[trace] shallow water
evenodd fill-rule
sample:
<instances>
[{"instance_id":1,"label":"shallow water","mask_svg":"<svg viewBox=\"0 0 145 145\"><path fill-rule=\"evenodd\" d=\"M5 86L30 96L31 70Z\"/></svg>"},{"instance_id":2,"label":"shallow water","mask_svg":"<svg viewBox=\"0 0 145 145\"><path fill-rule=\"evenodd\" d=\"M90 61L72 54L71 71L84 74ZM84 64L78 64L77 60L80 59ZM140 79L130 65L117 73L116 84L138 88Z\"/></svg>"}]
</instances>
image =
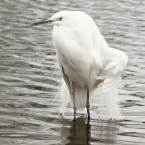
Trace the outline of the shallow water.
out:
<instances>
[{"instance_id":1,"label":"shallow water","mask_svg":"<svg viewBox=\"0 0 145 145\"><path fill-rule=\"evenodd\" d=\"M36 145L61 144L74 145L89 144L94 145L99 144L103 145L107 144L128 145L145 145L145 91L144 87L145 83L145 62L144 58L145 52L145 43L144 39L145 33L145 19L144 15L145 11L145 1L141 0L136 1L130 0L115 1L111 0L105 1L99 0L83 1L81 0L77 1L73 0L69 1L47 0L37 0L33 1L27 0L17 0L13 1L7 0L1 0L0 5L0 144L3 145ZM125 121L119 122L108 120L110 121L103 121L92 117L89 123L85 117L78 117L75 124L72 120L72 114L67 114L63 120L52 106L53 95L59 81L60 76L58 74L55 66L56 62L55 51L52 41L52 27L46 25L30 28L26 28L26 25L34 21L49 17L60 10L69 10L80 10L89 14L95 21L101 32L110 46L124 51L129 56L129 62L122 76L123 80L123 87L120 93L124 97L123 106L123 112L125 116Z\"/></svg>"}]
</instances>

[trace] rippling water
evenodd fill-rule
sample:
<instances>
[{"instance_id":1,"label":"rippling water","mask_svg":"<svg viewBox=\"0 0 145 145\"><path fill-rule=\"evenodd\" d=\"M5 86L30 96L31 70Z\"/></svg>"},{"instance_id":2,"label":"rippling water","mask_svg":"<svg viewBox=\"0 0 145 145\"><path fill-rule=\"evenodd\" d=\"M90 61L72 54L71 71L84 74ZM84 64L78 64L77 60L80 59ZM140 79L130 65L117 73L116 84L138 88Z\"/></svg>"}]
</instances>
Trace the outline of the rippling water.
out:
<instances>
[{"instance_id":1,"label":"rippling water","mask_svg":"<svg viewBox=\"0 0 145 145\"><path fill-rule=\"evenodd\" d=\"M12 1L8 0L1 0L0 5L0 144L3 145L25 145L34 145L63 144L72 145L90 144L94 145L99 144L103 145L108 144L113 144L134 145L145 144L145 75L145 61L144 57L145 53L145 43L144 39L145 35L145 8L144 10L145 1L141 0L122 0L116 1L110 0L106 1L98 0L85 1L79 0L62 1L56 0L16 0ZM34 21L49 17L61 10L80 10L89 14L95 21L101 32L110 46L124 51L129 56L129 62L122 77L123 77L123 88L120 92L124 98L123 105L123 110L126 120L121 122L111 121L113 120L103 121L92 117L88 123L86 118L82 117L77 118L76 124L72 120L72 115L67 114L63 120L52 106L53 95L59 81L60 76L57 74L55 52L51 36L53 27L45 25L31 28L26 28L26 25Z\"/></svg>"}]
</instances>

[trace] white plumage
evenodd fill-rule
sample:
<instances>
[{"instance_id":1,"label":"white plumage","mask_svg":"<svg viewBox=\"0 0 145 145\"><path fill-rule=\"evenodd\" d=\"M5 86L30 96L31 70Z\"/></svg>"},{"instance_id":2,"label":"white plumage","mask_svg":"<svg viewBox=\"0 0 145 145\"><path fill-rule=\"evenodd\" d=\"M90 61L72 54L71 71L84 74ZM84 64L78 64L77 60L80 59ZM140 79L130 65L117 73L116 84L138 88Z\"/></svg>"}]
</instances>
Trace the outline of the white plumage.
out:
<instances>
[{"instance_id":1,"label":"white plumage","mask_svg":"<svg viewBox=\"0 0 145 145\"><path fill-rule=\"evenodd\" d=\"M92 97L93 93L98 87L102 95L103 105L106 109L105 113L111 118L121 118L120 110L118 104L119 98L118 98L116 86L119 79L123 70L127 63L128 59L127 55L123 52L119 50L109 47L100 32L96 25L90 16L82 12L78 11L62 11L53 15L49 20L54 25L53 34L53 39L56 50L57 57L60 69L62 73L64 78L64 82L62 87L62 91L61 95L62 99L62 104L60 112L64 114L64 110L67 105L68 101L73 105L73 99L71 91L71 82L74 82L76 98L77 110L83 111L86 110L87 90L87 86L89 90L89 96Z\"/></svg>"}]
</instances>

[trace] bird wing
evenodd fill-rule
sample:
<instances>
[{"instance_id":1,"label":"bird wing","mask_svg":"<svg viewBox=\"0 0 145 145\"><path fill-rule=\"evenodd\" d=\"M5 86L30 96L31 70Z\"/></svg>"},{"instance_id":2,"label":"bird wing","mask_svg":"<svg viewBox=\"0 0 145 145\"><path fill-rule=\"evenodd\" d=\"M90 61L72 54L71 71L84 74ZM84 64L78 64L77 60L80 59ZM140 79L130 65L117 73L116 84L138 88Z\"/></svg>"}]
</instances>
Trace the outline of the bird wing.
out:
<instances>
[{"instance_id":1,"label":"bird wing","mask_svg":"<svg viewBox=\"0 0 145 145\"><path fill-rule=\"evenodd\" d=\"M116 83L119 79L119 78L121 75L128 61L128 59L127 55L123 52L116 49L111 48L107 47L109 48L106 48L105 53L103 50L102 53L103 57L105 61L105 62L104 66L105 65L104 69L101 74L101 75L96 77L96 79L104 80L102 86L103 92L108 92Z\"/></svg>"},{"instance_id":2,"label":"bird wing","mask_svg":"<svg viewBox=\"0 0 145 145\"><path fill-rule=\"evenodd\" d=\"M69 91L70 92L71 92L71 86L69 78L65 72L63 65L61 62L59 54L57 50L57 46L56 48L55 42L54 45L56 49L56 53L58 64L63 76L64 80L68 87ZM53 36L54 34L54 33L57 28L56 24L53 29ZM72 93L70 93L70 94L71 94Z\"/></svg>"},{"instance_id":3,"label":"bird wing","mask_svg":"<svg viewBox=\"0 0 145 145\"><path fill-rule=\"evenodd\" d=\"M106 71L106 78L104 80L103 87L102 85L103 92L106 92L110 90L114 85L114 83L115 85L121 75L122 71L123 71L124 67L122 63L122 61L116 61L110 64L108 64L107 69L106 67L104 71Z\"/></svg>"},{"instance_id":4,"label":"bird wing","mask_svg":"<svg viewBox=\"0 0 145 145\"><path fill-rule=\"evenodd\" d=\"M57 56L59 67L62 73L64 80L68 87L69 93L71 90L71 86L69 78L65 72L65 71L59 57L59 54L57 54ZM56 52L57 52L57 51L56 50ZM70 92L70 94L71 94L71 93Z\"/></svg>"}]
</instances>

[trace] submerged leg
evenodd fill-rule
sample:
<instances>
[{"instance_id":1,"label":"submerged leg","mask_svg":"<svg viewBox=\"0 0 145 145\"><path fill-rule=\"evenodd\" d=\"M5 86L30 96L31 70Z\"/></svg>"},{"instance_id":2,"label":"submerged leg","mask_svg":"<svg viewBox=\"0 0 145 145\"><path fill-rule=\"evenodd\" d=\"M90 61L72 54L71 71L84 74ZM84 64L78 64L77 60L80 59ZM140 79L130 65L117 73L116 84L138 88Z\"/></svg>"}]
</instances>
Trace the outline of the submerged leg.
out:
<instances>
[{"instance_id":1,"label":"submerged leg","mask_svg":"<svg viewBox=\"0 0 145 145\"><path fill-rule=\"evenodd\" d=\"M76 101L75 89L74 82L72 82L72 90L73 102L74 115L74 122L76 119L76 112L77 108Z\"/></svg>"},{"instance_id":2,"label":"submerged leg","mask_svg":"<svg viewBox=\"0 0 145 145\"><path fill-rule=\"evenodd\" d=\"M89 113L90 108L89 95L89 88L87 88L87 98L86 105L88 117L89 120L90 118L90 111Z\"/></svg>"}]
</instances>

